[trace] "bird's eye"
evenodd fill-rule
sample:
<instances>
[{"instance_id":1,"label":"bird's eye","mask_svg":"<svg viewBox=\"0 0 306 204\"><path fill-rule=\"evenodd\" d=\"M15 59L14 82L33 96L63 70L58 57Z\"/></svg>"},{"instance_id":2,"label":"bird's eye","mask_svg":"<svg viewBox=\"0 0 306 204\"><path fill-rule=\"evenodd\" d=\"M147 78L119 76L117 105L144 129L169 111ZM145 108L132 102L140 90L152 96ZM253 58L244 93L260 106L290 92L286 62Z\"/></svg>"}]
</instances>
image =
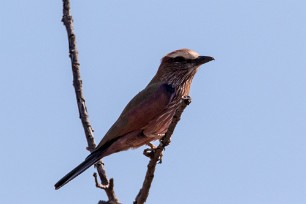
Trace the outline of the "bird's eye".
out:
<instances>
[{"instance_id":1,"label":"bird's eye","mask_svg":"<svg viewBox=\"0 0 306 204\"><path fill-rule=\"evenodd\" d=\"M180 56L173 58L173 61L176 62L181 62L185 61L185 58Z\"/></svg>"}]
</instances>

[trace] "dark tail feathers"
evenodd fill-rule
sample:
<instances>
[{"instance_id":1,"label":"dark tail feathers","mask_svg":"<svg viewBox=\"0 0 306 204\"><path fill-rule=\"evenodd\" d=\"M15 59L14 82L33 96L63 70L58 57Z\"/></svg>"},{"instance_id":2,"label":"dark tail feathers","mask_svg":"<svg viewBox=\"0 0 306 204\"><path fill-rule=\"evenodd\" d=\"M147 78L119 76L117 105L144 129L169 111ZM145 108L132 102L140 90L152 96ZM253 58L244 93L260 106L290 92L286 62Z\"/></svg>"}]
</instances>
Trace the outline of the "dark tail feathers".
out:
<instances>
[{"instance_id":1,"label":"dark tail feathers","mask_svg":"<svg viewBox=\"0 0 306 204\"><path fill-rule=\"evenodd\" d=\"M93 152L85 159L85 161L80 164L66 175L61 179L54 185L56 190L60 188L76 177L82 173L91 166L97 162L100 158L99 156L101 156L101 152L95 152L97 151Z\"/></svg>"}]
</instances>

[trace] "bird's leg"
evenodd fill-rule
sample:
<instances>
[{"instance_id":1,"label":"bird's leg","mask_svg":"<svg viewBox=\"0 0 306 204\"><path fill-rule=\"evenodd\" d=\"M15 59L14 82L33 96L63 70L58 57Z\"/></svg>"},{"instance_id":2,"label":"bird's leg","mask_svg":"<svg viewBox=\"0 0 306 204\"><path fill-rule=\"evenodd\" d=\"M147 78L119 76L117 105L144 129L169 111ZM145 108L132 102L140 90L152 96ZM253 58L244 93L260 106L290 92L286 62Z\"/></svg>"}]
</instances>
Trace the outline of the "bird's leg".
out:
<instances>
[{"instance_id":1,"label":"bird's leg","mask_svg":"<svg viewBox=\"0 0 306 204\"><path fill-rule=\"evenodd\" d=\"M150 143L145 144L147 145L152 149L156 149L157 147L153 144L149 142Z\"/></svg>"}]
</instances>

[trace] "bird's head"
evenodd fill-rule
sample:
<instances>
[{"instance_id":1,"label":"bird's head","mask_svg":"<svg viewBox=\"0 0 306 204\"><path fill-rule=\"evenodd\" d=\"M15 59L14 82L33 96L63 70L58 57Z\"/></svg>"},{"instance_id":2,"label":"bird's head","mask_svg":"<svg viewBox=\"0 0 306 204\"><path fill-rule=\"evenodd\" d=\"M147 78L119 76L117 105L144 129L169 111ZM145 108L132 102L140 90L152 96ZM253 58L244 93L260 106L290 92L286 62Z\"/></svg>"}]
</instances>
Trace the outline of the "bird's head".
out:
<instances>
[{"instance_id":1,"label":"bird's head","mask_svg":"<svg viewBox=\"0 0 306 204\"><path fill-rule=\"evenodd\" d=\"M188 49L182 49L171 52L161 59L161 64L155 76L151 81L163 81L168 82L179 85L187 81L191 81L198 69L202 65L215 59L209 56L201 56L196 52L192 50Z\"/></svg>"}]
</instances>

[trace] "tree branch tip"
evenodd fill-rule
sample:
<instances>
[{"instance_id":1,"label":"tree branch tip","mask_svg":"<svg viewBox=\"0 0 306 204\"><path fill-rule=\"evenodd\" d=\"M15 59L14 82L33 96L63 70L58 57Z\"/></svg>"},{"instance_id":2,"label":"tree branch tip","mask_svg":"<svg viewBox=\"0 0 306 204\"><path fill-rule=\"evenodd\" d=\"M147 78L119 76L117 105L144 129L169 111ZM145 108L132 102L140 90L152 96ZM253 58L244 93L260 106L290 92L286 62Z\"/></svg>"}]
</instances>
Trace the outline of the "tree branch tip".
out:
<instances>
[{"instance_id":1,"label":"tree branch tip","mask_svg":"<svg viewBox=\"0 0 306 204\"><path fill-rule=\"evenodd\" d=\"M96 187L104 190L109 188L109 186L105 186L101 184L98 182L97 173L95 173L97 172L93 173L93 175L95 182Z\"/></svg>"},{"instance_id":2,"label":"tree branch tip","mask_svg":"<svg viewBox=\"0 0 306 204\"><path fill-rule=\"evenodd\" d=\"M112 178L110 178L108 188L112 190L113 190L114 184L114 179Z\"/></svg>"}]
</instances>

